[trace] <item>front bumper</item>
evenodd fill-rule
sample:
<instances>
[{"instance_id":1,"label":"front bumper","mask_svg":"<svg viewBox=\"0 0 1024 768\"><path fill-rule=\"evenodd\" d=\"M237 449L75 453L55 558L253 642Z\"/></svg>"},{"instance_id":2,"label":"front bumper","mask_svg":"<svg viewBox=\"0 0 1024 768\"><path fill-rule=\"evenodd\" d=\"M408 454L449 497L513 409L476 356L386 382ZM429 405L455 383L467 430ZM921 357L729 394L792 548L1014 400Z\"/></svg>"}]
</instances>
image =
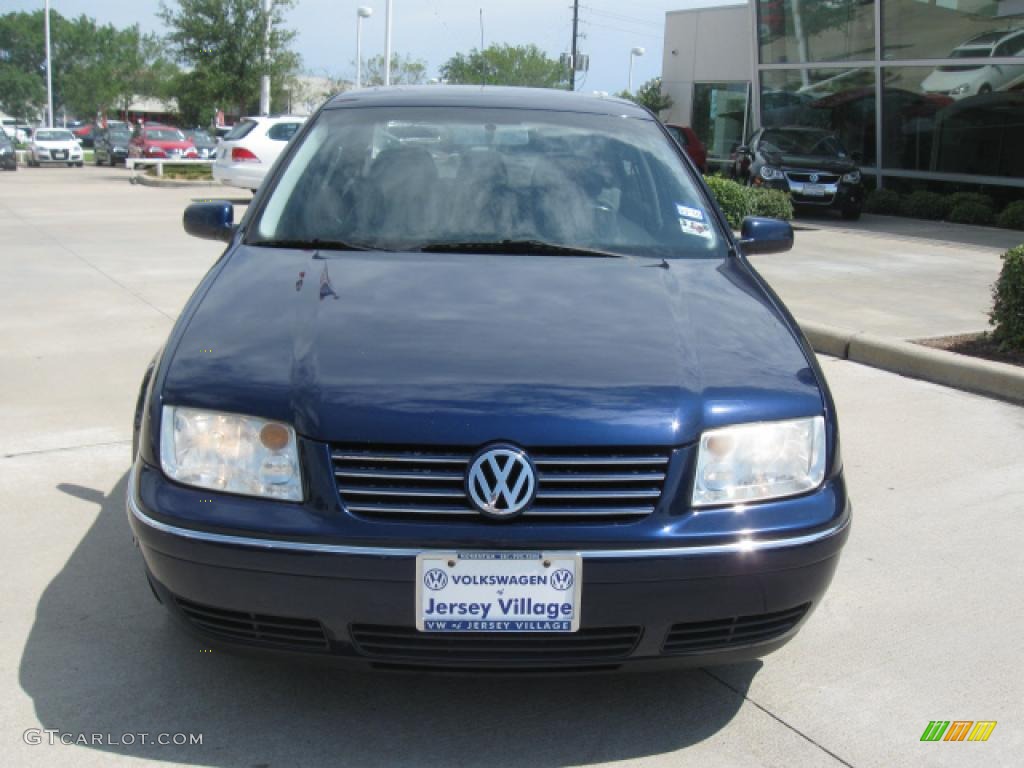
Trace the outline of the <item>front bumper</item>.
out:
<instances>
[{"instance_id":1,"label":"front bumper","mask_svg":"<svg viewBox=\"0 0 1024 768\"><path fill-rule=\"evenodd\" d=\"M810 184L789 179L762 181L763 187L788 193L794 205L842 210L858 209L862 207L864 197L862 183L852 184L841 181L829 184ZM807 187L817 188L816 194L808 194Z\"/></svg>"},{"instance_id":2,"label":"front bumper","mask_svg":"<svg viewBox=\"0 0 1024 768\"><path fill-rule=\"evenodd\" d=\"M298 653L358 664L392 668L503 669L609 669L627 665L701 666L741 661L765 655L787 643L820 600L830 582L849 531L850 509L843 491L839 510L827 525L778 538L712 543L684 547L623 549L583 547L582 623L579 633L518 635L435 635L415 632L415 559L425 546L362 546L287 537L268 539L176 525L147 507L140 498L137 474L141 463L132 471L127 498L128 516L155 593L177 618L206 642ZM483 543L458 549L496 549ZM175 484L163 480L172 494Z\"/></svg>"}]
</instances>

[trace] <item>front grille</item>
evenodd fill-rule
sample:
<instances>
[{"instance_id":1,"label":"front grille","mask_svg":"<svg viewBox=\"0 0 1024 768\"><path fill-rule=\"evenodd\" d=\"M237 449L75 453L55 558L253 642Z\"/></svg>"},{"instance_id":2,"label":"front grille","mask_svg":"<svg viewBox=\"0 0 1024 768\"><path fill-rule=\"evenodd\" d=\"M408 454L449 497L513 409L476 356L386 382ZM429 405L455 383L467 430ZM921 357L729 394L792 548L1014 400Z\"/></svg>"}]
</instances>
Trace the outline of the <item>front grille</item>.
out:
<instances>
[{"instance_id":1,"label":"front grille","mask_svg":"<svg viewBox=\"0 0 1024 768\"><path fill-rule=\"evenodd\" d=\"M229 610L203 605L175 596L175 602L187 621L202 632L231 640L252 642L257 644L306 651L328 651L329 644L322 625L316 620L274 616Z\"/></svg>"},{"instance_id":2,"label":"front grille","mask_svg":"<svg viewBox=\"0 0 1024 768\"><path fill-rule=\"evenodd\" d=\"M656 507L664 485L670 452L665 449L545 449L529 453L538 473L536 499L521 515L536 519L633 518L650 514ZM391 516L480 517L480 513L471 505L465 490L465 478L469 463L476 454L475 449L379 449L338 447L331 451L338 489L347 508L355 514L371 516Z\"/></svg>"},{"instance_id":3,"label":"front grille","mask_svg":"<svg viewBox=\"0 0 1024 768\"><path fill-rule=\"evenodd\" d=\"M833 174L817 173L818 177L817 181L810 181L811 172L803 172L787 171L786 175L789 180L805 184L809 183L814 184L829 185L836 184L839 180L840 176Z\"/></svg>"},{"instance_id":4,"label":"front grille","mask_svg":"<svg viewBox=\"0 0 1024 768\"><path fill-rule=\"evenodd\" d=\"M713 650L720 650L768 641L781 636L796 626L806 613L810 604L806 603L786 611L675 625L670 628L662 650L664 654L682 654Z\"/></svg>"},{"instance_id":5,"label":"front grille","mask_svg":"<svg viewBox=\"0 0 1024 768\"><path fill-rule=\"evenodd\" d=\"M622 659L630 655L641 637L642 629L636 626L621 627L587 628L571 633L423 633L409 627L355 624L351 628L351 637L357 652L366 657L413 662L451 663L498 662L517 664L576 661L587 663Z\"/></svg>"}]
</instances>

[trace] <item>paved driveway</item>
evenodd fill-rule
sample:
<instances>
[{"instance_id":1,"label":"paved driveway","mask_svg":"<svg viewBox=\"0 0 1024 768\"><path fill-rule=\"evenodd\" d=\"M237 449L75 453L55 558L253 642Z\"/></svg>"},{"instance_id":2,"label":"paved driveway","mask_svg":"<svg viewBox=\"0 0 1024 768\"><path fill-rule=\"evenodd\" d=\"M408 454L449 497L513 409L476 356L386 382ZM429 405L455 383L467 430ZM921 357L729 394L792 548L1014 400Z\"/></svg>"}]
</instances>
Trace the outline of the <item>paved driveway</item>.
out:
<instances>
[{"instance_id":1,"label":"paved driveway","mask_svg":"<svg viewBox=\"0 0 1024 768\"><path fill-rule=\"evenodd\" d=\"M132 407L140 373L197 280L218 254L218 245L188 239L180 232L180 212L191 193L130 187L119 170L28 169L0 177L0 416L0 493L6 501L0 561L5 565L0 633L0 740L3 765L102 766L163 762L215 766L550 766L611 764L655 766L1018 765L1024 746L1024 678L1020 660L1024 486L1024 409L843 362L823 360L839 406L856 522L832 589L802 633L783 650L755 664L680 673L578 678L465 678L355 674L213 653L176 631L148 591L123 512ZM987 743L920 743L926 724L933 719L999 721ZM24 743L26 729L55 729L70 736L103 734L104 743L72 746ZM202 733L202 745L125 744L127 734Z\"/></svg>"}]
</instances>

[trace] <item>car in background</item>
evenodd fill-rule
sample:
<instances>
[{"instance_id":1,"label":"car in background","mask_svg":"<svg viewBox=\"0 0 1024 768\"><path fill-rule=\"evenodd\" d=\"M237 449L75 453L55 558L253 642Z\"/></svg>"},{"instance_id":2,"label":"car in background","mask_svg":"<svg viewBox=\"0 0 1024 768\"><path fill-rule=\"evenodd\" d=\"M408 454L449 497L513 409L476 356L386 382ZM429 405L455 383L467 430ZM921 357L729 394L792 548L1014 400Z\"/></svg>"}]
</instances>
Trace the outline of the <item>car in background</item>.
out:
<instances>
[{"instance_id":1,"label":"car in background","mask_svg":"<svg viewBox=\"0 0 1024 768\"><path fill-rule=\"evenodd\" d=\"M278 157L305 121L306 117L292 116L272 116L268 117L245 117L218 143L216 161L212 167L213 178L226 185L256 191Z\"/></svg>"},{"instance_id":2,"label":"car in background","mask_svg":"<svg viewBox=\"0 0 1024 768\"><path fill-rule=\"evenodd\" d=\"M143 159L198 159L199 155L193 143L186 138L182 131L175 127L156 123L141 123L135 127L129 149L129 157Z\"/></svg>"},{"instance_id":3,"label":"car in background","mask_svg":"<svg viewBox=\"0 0 1024 768\"><path fill-rule=\"evenodd\" d=\"M217 141L204 130L199 128L194 129L185 129L181 132L194 144L200 159L213 159L216 155Z\"/></svg>"},{"instance_id":4,"label":"car in background","mask_svg":"<svg viewBox=\"0 0 1024 768\"><path fill-rule=\"evenodd\" d=\"M118 163L123 164L128 156L132 137L129 127L123 123L110 123L106 128L102 128L97 131L94 141L94 161L96 165L106 164L112 167Z\"/></svg>"},{"instance_id":5,"label":"car in background","mask_svg":"<svg viewBox=\"0 0 1024 768\"><path fill-rule=\"evenodd\" d=\"M981 95L1006 88L1024 76L1024 59L1021 64L984 64L980 63L943 65L934 69L921 83L922 91L929 94L942 94L958 99L974 95ZM950 54L951 59L979 58L1024 57L1024 29L1008 29L980 34L956 47Z\"/></svg>"},{"instance_id":6,"label":"car in background","mask_svg":"<svg viewBox=\"0 0 1024 768\"><path fill-rule=\"evenodd\" d=\"M93 147L97 128L96 124L91 123L83 123L71 128L72 132L79 141L83 147L89 148Z\"/></svg>"},{"instance_id":7,"label":"car in background","mask_svg":"<svg viewBox=\"0 0 1024 768\"><path fill-rule=\"evenodd\" d=\"M750 185L779 190L789 194L794 205L838 210L845 219L854 220L860 217L865 194L858 164L833 133L822 128L793 127L764 128L755 132L745 146L737 147L733 176Z\"/></svg>"},{"instance_id":8,"label":"car in background","mask_svg":"<svg viewBox=\"0 0 1024 768\"><path fill-rule=\"evenodd\" d=\"M37 167L46 164L62 164L80 167L84 166L84 154L81 146L72 132L68 129L48 128L37 128L34 132L28 147L28 166Z\"/></svg>"},{"instance_id":9,"label":"car in background","mask_svg":"<svg viewBox=\"0 0 1024 768\"><path fill-rule=\"evenodd\" d=\"M676 141L684 150L702 174L707 172L707 149L691 127L675 124L665 124L665 128Z\"/></svg>"},{"instance_id":10,"label":"car in background","mask_svg":"<svg viewBox=\"0 0 1024 768\"><path fill-rule=\"evenodd\" d=\"M14 144L5 132L0 131L0 168L15 171L17 170L17 161Z\"/></svg>"},{"instance_id":11,"label":"car in background","mask_svg":"<svg viewBox=\"0 0 1024 768\"><path fill-rule=\"evenodd\" d=\"M736 237L701 177L648 110L620 100L551 89L432 86L349 92L332 98L290 142L239 224L230 200L197 201L184 211L185 232L226 245L143 376L134 410L132 468L126 486L127 514L154 593L169 613L208 643L395 669L606 671L625 665L704 666L757 659L789 641L819 605L838 563L851 521L836 411L823 374L799 326L747 259L792 247L790 223L749 216ZM406 136L444 136L444 145L388 139L397 124Z\"/></svg>"},{"instance_id":12,"label":"car in background","mask_svg":"<svg viewBox=\"0 0 1024 768\"><path fill-rule=\"evenodd\" d=\"M4 118L0 123L0 132L7 136L12 142L19 143L27 143L31 135L31 127L15 118Z\"/></svg>"}]
</instances>

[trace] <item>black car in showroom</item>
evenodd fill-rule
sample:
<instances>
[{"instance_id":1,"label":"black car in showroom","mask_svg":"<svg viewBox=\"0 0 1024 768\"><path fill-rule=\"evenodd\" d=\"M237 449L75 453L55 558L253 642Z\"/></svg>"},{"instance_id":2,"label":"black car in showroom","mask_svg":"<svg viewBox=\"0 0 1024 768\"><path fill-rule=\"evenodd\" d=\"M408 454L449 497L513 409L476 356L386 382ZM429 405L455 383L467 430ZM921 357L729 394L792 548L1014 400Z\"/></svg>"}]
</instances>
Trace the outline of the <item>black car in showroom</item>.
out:
<instances>
[{"instance_id":1,"label":"black car in showroom","mask_svg":"<svg viewBox=\"0 0 1024 768\"><path fill-rule=\"evenodd\" d=\"M96 165L106 164L112 166L118 163L124 164L128 154L128 150L132 135L130 129L126 124L121 123L97 130L94 140L94 160Z\"/></svg>"},{"instance_id":2,"label":"black car in showroom","mask_svg":"<svg viewBox=\"0 0 1024 768\"><path fill-rule=\"evenodd\" d=\"M840 212L845 219L854 220L860 217L864 196L862 178L856 157L847 151L835 134L822 129L802 127L774 127L757 130L745 145L737 148L734 157L733 176L748 184L788 192L795 206L832 209Z\"/></svg>"}]
</instances>

